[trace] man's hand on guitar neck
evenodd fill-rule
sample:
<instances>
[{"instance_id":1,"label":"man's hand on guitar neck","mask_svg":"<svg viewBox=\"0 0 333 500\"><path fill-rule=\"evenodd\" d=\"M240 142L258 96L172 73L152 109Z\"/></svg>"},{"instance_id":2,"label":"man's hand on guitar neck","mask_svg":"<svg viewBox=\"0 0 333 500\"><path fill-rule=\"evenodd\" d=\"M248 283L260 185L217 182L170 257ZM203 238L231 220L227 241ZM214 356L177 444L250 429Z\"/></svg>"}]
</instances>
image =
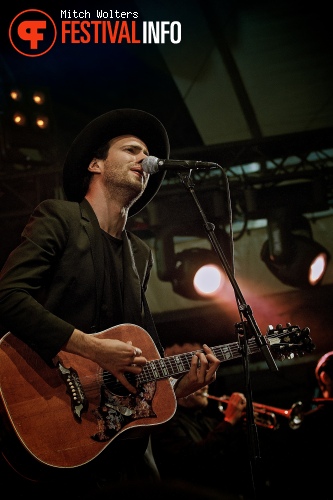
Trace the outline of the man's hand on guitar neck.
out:
<instances>
[{"instance_id":1,"label":"man's hand on guitar neck","mask_svg":"<svg viewBox=\"0 0 333 500\"><path fill-rule=\"evenodd\" d=\"M192 357L190 370L178 380L174 387L175 393L177 399L183 398L193 393L206 385L210 384L216 380L216 372L221 362L218 359L213 353L213 352L205 343L203 346L204 353L199 351Z\"/></svg>"},{"instance_id":2,"label":"man's hand on guitar neck","mask_svg":"<svg viewBox=\"0 0 333 500\"><path fill-rule=\"evenodd\" d=\"M96 363L103 369L111 373L125 387L132 393L136 393L137 389L131 384L125 376L125 373L132 373L136 375L141 373L143 366L147 363L147 359L143 356L140 348L133 346L131 341L125 342L115 339L101 338L94 335L88 335L76 329L75 330L62 350L70 353L79 355Z\"/></svg>"}]
</instances>

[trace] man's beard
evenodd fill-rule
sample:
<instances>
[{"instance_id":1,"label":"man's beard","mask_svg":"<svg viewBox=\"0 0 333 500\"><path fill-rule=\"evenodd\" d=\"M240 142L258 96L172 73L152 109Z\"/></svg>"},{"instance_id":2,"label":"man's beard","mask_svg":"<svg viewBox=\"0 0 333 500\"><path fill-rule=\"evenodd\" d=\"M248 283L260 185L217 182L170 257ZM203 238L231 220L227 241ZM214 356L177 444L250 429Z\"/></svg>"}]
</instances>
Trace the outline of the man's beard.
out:
<instances>
[{"instance_id":1,"label":"man's beard","mask_svg":"<svg viewBox=\"0 0 333 500\"><path fill-rule=\"evenodd\" d=\"M141 189L139 189L137 185L133 183L133 184L118 183L114 181L116 180L106 175L105 180L105 186L111 198L113 197L113 194L116 190L118 194L122 192L123 199L128 201L124 204L129 208L141 197L144 192L146 185L145 187L141 185Z\"/></svg>"}]
</instances>

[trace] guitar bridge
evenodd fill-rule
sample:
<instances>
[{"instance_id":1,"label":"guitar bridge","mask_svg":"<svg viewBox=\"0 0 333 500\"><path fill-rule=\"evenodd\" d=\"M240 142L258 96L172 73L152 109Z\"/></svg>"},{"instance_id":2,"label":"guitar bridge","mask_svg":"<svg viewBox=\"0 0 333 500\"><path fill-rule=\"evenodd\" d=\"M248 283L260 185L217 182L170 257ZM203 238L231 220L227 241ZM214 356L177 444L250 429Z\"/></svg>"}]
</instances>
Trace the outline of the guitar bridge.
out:
<instances>
[{"instance_id":1,"label":"guitar bridge","mask_svg":"<svg viewBox=\"0 0 333 500\"><path fill-rule=\"evenodd\" d=\"M71 399L71 408L74 416L77 420L81 421L81 416L83 412L87 411L89 405L79 378L78 373L74 369L70 368L65 368L59 361L58 367L60 374L66 385L66 391L69 395Z\"/></svg>"}]
</instances>

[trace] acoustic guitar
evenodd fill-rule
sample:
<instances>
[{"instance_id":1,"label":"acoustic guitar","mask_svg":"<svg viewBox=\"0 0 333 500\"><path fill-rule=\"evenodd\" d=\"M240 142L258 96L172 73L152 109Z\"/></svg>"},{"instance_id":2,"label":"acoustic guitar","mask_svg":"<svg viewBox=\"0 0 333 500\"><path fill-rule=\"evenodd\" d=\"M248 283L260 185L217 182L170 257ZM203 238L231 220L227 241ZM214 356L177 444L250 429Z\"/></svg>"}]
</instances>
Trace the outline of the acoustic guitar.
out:
<instances>
[{"instance_id":1,"label":"acoustic guitar","mask_svg":"<svg viewBox=\"0 0 333 500\"><path fill-rule=\"evenodd\" d=\"M54 361L54 367L49 366L30 348L10 332L4 335L0 341L0 377L1 413L6 425L12 432L19 444L37 463L56 468L73 468L86 464L95 458L122 433L138 433L150 426L162 424L172 418L176 409L176 400L169 377L177 377L189 371L192 357L195 351L162 358L149 334L141 327L131 324L122 324L94 334L101 338L118 339L124 341L132 340L141 349L148 361L139 375L127 374L127 379L138 389L136 394L129 393L112 374L103 370L95 363L79 356L61 351ZM310 337L308 328L301 329L288 323L285 329L279 324L276 330L268 329L265 339L270 350L280 358L289 358L312 351L315 347ZM242 356L238 341L211 348L215 355L222 363ZM250 338L247 343L249 355L260 351L255 338ZM13 468L20 468L12 463L16 458L7 456L4 450L3 455Z\"/></svg>"}]
</instances>

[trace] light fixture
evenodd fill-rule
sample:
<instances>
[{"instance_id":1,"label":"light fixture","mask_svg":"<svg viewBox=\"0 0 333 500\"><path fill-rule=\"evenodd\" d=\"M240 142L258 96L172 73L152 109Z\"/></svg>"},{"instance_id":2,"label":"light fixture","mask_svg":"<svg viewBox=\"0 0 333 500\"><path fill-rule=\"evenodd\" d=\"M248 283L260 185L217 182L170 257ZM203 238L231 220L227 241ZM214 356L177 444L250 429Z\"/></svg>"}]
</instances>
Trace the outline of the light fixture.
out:
<instances>
[{"instance_id":1,"label":"light fixture","mask_svg":"<svg viewBox=\"0 0 333 500\"><path fill-rule=\"evenodd\" d=\"M226 275L218 256L212 248L206 248L198 245L204 235L192 229L192 236L186 235L188 231L183 227L174 227L158 232L155 241L155 252L157 275L161 281L167 281L171 282L173 290L177 294L192 300L197 300L214 299L219 295L226 281ZM176 251L177 243L181 250Z\"/></svg>"},{"instance_id":2,"label":"light fixture","mask_svg":"<svg viewBox=\"0 0 333 500\"><path fill-rule=\"evenodd\" d=\"M283 283L290 286L303 289L318 286L320 285L326 271L330 258L329 252L321 245L313 239L310 223L308 219L300 214L295 214L283 208L274 211L268 219L268 239L264 244L261 251L261 258L273 275Z\"/></svg>"},{"instance_id":3,"label":"light fixture","mask_svg":"<svg viewBox=\"0 0 333 500\"><path fill-rule=\"evenodd\" d=\"M225 283L225 274L214 252L208 249L195 247L186 249L175 255L175 265L172 277L172 287L175 293L193 300L204 299L211 299L218 296Z\"/></svg>"}]
</instances>

